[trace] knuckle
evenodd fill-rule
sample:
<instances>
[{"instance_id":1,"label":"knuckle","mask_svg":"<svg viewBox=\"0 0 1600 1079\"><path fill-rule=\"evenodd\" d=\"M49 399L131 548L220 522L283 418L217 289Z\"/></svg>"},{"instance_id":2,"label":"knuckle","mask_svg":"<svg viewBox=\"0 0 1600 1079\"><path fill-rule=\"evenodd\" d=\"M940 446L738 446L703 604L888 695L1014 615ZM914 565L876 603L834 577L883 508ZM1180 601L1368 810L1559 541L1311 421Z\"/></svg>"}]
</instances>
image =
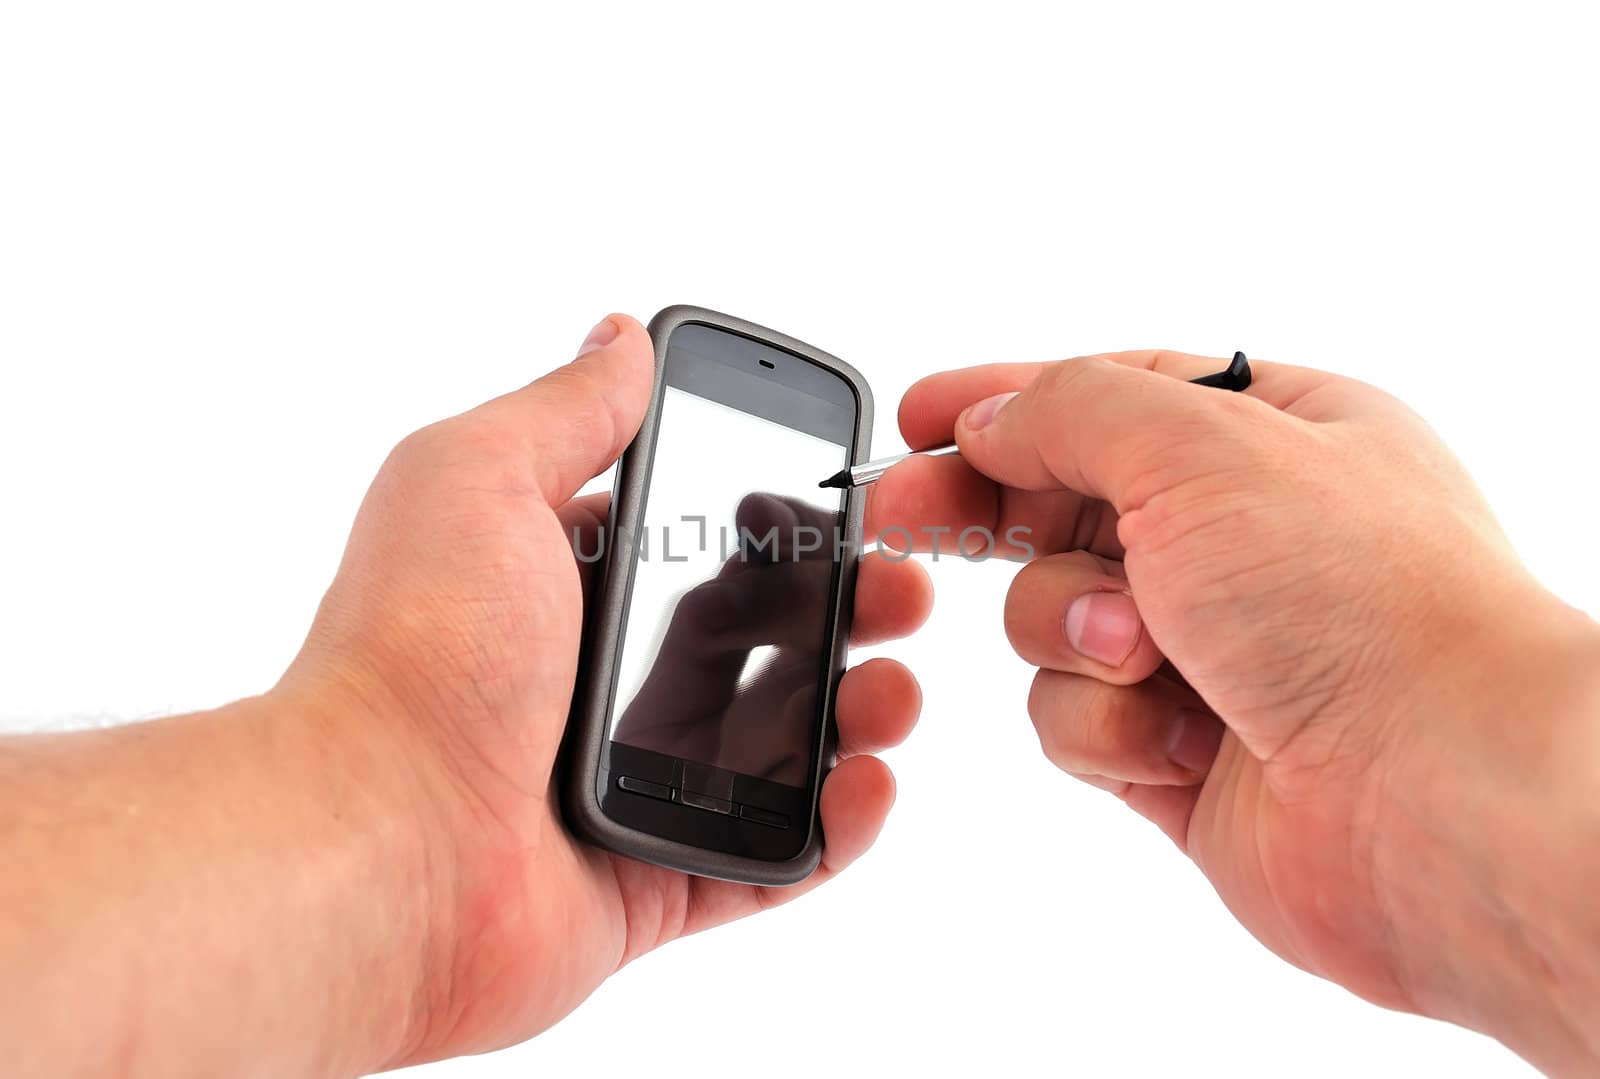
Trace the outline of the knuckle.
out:
<instances>
[{"instance_id":1,"label":"knuckle","mask_svg":"<svg viewBox=\"0 0 1600 1079\"><path fill-rule=\"evenodd\" d=\"M1055 716L1054 702L1055 692L1055 672L1042 669L1037 671L1030 687L1027 707L1030 717L1039 733L1042 741L1046 739L1046 727L1052 726Z\"/></svg>"},{"instance_id":2,"label":"knuckle","mask_svg":"<svg viewBox=\"0 0 1600 1079\"><path fill-rule=\"evenodd\" d=\"M1104 562L1092 552L1083 548L1055 553L1036 560L1019 572L1019 577L1033 570L1032 588L1074 593L1089 584L1104 581L1109 575Z\"/></svg>"},{"instance_id":3,"label":"knuckle","mask_svg":"<svg viewBox=\"0 0 1600 1079\"><path fill-rule=\"evenodd\" d=\"M1074 778L1088 785L1111 793L1119 797L1125 797L1132 785L1129 781L1117 779L1094 773L1067 773Z\"/></svg>"},{"instance_id":4,"label":"knuckle","mask_svg":"<svg viewBox=\"0 0 1600 1079\"><path fill-rule=\"evenodd\" d=\"M1104 684L1088 678L1058 675L1071 681L1060 684L1063 691L1050 693L1050 699L1041 703L1035 722L1045 755L1057 766L1069 772L1103 773L1116 770L1132 756L1140 755L1141 747L1132 742L1126 709L1126 695L1116 686Z\"/></svg>"},{"instance_id":5,"label":"knuckle","mask_svg":"<svg viewBox=\"0 0 1600 1079\"><path fill-rule=\"evenodd\" d=\"M450 420L437 422L418 429L403 437L392 449L385 464L385 470L394 473L409 475L425 470L445 455L445 448L452 437L449 428Z\"/></svg>"},{"instance_id":6,"label":"knuckle","mask_svg":"<svg viewBox=\"0 0 1600 1079\"><path fill-rule=\"evenodd\" d=\"M1025 612L1027 583L1022 579L1027 570L1026 566L1013 580L1007 591L1002 615L1004 630L1008 641L1014 651L1021 654L1026 642L1026 629Z\"/></svg>"},{"instance_id":7,"label":"knuckle","mask_svg":"<svg viewBox=\"0 0 1600 1079\"><path fill-rule=\"evenodd\" d=\"M1102 356L1091 356L1059 361L1047 367L1038 379L1037 388L1040 396L1051 401L1057 401L1068 396L1074 396L1091 390L1096 379L1112 365L1112 361Z\"/></svg>"},{"instance_id":8,"label":"knuckle","mask_svg":"<svg viewBox=\"0 0 1600 1079\"><path fill-rule=\"evenodd\" d=\"M621 432L619 420L612 400L616 395L616 387L608 380L599 376L592 365L569 364L549 374L543 381L555 399L553 411L582 436L598 444L617 446Z\"/></svg>"},{"instance_id":9,"label":"knuckle","mask_svg":"<svg viewBox=\"0 0 1600 1079\"><path fill-rule=\"evenodd\" d=\"M469 412L430 424L405 436L394 446L379 473L382 479L412 493L442 491L441 484L453 491L480 490L520 490L526 486L521 457L507 450L512 444L489 418Z\"/></svg>"},{"instance_id":10,"label":"knuckle","mask_svg":"<svg viewBox=\"0 0 1600 1079\"><path fill-rule=\"evenodd\" d=\"M1085 687L1076 677L1045 669L1036 675L1029 697L1029 711L1044 754L1051 763L1066 772L1094 772L1093 762L1085 753L1081 697Z\"/></svg>"},{"instance_id":11,"label":"knuckle","mask_svg":"<svg viewBox=\"0 0 1600 1079\"><path fill-rule=\"evenodd\" d=\"M1080 729L1080 737L1087 753L1096 760L1121 756L1127 748L1128 730L1125 720L1124 697L1115 686L1092 682L1087 688L1078 710L1077 723Z\"/></svg>"}]
</instances>

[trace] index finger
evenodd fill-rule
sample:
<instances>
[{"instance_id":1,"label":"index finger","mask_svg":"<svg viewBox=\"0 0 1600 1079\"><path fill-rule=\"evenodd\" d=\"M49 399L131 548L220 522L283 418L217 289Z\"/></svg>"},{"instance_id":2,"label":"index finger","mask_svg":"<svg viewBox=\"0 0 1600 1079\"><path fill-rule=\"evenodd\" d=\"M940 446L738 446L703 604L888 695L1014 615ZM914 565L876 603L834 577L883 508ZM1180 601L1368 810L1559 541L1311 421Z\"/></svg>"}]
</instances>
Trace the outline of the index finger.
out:
<instances>
[{"instance_id":1,"label":"index finger","mask_svg":"<svg viewBox=\"0 0 1600 1079\"><path fill-rule=\"evenodd\" d=\"M953 442L956 417L971 404L993 395L1019 391L1031 384L1041 373L1063 361L1044 363L1012 363L985 365L934 374L921 379L907 390L900 404L898 419L903 438L912 449L925 449ZM1303 409L1309 393L1320 386L1343 382L1328 373L1277 363L1251 360L1252 382L1246 393L1275 407L1310 419L1322 418ZM1165 350L1140 350L1105 354L1099 358L1137 369L1148 370L1185 380L1217 372L1227 366L1227 359Z\"/></svg>"},{"instance_id":2,"label":"index finger","mask_svg":"<svg viewBox=\"0 0 1600 1079\"><path fill-rule=\"evenodd\" d=\"M1121 515L1144 504L1147 499L1192 477L1226 468L1244 467L1261 451L1261 428L1290 420L1260 400L1220 391L1105 357L1091 357L1050 365L1021 391L991 396L968 407L955 420L955 437L966 463L1006 487L1038 491L1066 489L1102 499Z\"/></svg>"},{"instance_id":3,"label":"index finger","mask_svg":"<svg viewBox=\"0 0 1600 1079\"><path fill-rule=\"evenodd\" d=\"M1028 491L1001 486L955 455L928 456L915 455L891 467L869 492L866 514L866 535L900 551L1022 560L1069 550L1086 549L1111 557L1121 557L1122 548L1116 533L1116 518L1102 502L1066 490Z\"/></svg>"}]
</instances>

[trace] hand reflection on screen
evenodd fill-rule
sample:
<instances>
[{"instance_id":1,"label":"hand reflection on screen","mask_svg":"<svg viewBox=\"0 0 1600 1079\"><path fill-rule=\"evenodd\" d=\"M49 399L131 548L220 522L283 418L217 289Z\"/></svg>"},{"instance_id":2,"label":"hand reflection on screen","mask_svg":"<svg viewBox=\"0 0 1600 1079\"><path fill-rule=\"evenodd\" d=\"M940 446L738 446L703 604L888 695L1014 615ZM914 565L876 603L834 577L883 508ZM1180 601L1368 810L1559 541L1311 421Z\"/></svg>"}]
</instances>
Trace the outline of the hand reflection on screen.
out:
<instances>
[{"instance_id":1,"label":"hand reflection on screen","mask_svg":"<svg viewBox=\"0 0 1600 1079\"><path fill-rule=\"evenodd\" d=\"M839 512L774 495L753 492L742 500L735 515L738 534L746 540L710 579L684 592L670 611L652 667L615 726L614 739L625 744L793 786L807 784L822 667L821 659Z\"/></svg>"}]
</instances>

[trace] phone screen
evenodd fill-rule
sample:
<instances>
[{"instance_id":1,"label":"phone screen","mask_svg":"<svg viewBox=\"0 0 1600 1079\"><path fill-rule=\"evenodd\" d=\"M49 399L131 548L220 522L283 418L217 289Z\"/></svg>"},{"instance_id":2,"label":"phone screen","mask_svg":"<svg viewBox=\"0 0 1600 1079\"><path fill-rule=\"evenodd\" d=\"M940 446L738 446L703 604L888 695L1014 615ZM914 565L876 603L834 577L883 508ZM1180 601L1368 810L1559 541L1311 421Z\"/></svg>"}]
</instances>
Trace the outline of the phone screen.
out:
<instances>
[{"instance_id":1,"label":"phone screen","mask_svg":"<svg viewBox=\"0 0 1600 1079\"><path fill-rule=\"evenodd\" d=\"M821 697L827 690L830 615L843 536L843 493L817 486L848 463L857 416L837 387L838 376L763 345L710 327L691 325L675 330L666 353L663 396L643 513L633 538L633 577L617 670L611 739L618 744L787 787L806 788L815 764Z\"/></svg>"}]
</instances>

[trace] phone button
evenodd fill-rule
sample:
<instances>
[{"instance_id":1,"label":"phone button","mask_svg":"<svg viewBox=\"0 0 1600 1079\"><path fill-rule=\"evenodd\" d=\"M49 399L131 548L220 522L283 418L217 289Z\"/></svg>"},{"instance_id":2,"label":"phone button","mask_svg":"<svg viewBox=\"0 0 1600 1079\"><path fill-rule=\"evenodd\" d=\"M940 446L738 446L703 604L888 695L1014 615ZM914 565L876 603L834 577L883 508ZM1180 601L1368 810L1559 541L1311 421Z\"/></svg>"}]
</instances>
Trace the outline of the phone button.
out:
<instances>
[{"instance_id":1,"label":"phone button","mask_svg":"<svg viewBox=\"0 0 1600 1079\"><path fill-rule=\"evenodd\" d=\"M687 790L678 790L677 794L678 798L683 804L704 810L721 814L732 815L734 808L733 803L727 800Z\"/></svg>"},{"instance_id":2,"label":"phone button","mask_svg":"<svg viewBox=\"0 0 1600 1079\"><path fill-rule=\"evenodd\" d=\"M739 809L739 816L744 819L776 828L786 828L790 825L788 817L782 814L762 809L749 805L742 805Z\"/></svg>"},{"instance_id":3,"label":"phone button","mask_svg":"<svg viewBox=\"0 0 1600 1079\"><path fill-rule=\"evenodd\" d=\"M732 802L735 773L722 769L687 761L678 761L673 786L722 801Z\"/></svg>"},{"instance_id":4,"label":"phone button","mask_svg":"<svg viewBox=\"0 0 1600 1079\"><path fill-rule=\"evenodd\" d=\"M671 800L673 790L667 785L656 783L630 776L623 775L617 777L617 785L619 789L631 793L663 800Z\"/></svg>"}]
</instances>

